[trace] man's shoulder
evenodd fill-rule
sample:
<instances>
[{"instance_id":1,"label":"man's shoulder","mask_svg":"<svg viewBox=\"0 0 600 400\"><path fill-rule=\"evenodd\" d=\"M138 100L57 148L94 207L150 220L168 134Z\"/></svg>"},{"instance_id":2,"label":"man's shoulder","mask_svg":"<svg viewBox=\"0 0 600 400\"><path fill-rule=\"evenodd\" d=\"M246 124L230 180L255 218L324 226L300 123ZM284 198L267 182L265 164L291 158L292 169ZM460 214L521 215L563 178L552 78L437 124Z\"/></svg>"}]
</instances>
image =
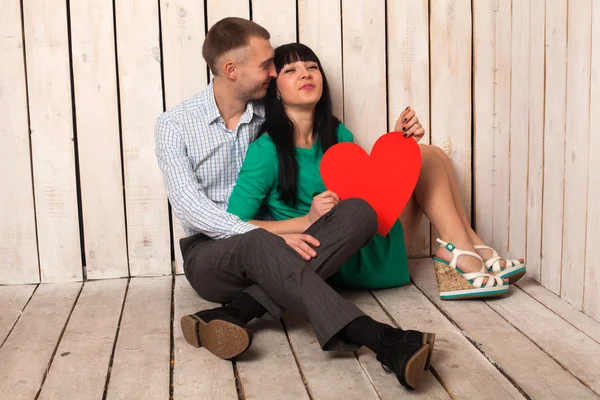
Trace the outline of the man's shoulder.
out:
<instances>
[{"instance_id":1,"label":"man's shoulder","mask_svg":"<svg viewBox=\"0 0 600 400\"><path fill-rule=\"evenodd\" d=\"M168 122L178 127L182 127L203 119L204 115L205 95L205 91L201 91L159 115L158 120L161 122Z\"/></svg>"}]
</instances>

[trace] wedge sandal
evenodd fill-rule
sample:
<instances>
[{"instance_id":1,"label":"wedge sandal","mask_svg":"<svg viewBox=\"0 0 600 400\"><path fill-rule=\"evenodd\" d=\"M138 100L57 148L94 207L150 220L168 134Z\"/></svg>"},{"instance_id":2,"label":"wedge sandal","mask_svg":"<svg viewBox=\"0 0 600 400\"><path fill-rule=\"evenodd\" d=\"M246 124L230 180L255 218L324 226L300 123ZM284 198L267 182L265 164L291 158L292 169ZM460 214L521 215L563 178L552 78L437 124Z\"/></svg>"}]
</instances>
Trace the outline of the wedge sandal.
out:
<instances>
[{"instance_id":1,"label":"wedge sandal","mask_svg":"<svg viewBox=\"0 0 600 400\"><path fill-rule=\"evenodd\" d=\"M477 253L469 251L457 249L452 243L444 242L438 238L437 241L440 245L445 247L454 256L450 262L434 257L434 265L440 298L444 300L473 299L500 296L508 292L509 288L509 283L504 283L501 277L488 273L482 258ZM457 265L459 257L464 255L474 257L481 261L481 270L478 272L463 272Z\"/></svg>"},{"instance_id":2,"label":"wedge sandal","mask_svg":"<svg viewBox=\"0 0 600 400\"><path fill-rule=\"evenodd\" d=\"M518 260L511 260L505 259L499 256L495 249L488 246L480 245L474 245L475 250L491 250L493 255L483 262L490 273L503 279L508 279L510 284L513 284L525 275L526 271L526 264ZM505 260L505 267L501 268L501 261Z\"/></svg>"}]
</instances>

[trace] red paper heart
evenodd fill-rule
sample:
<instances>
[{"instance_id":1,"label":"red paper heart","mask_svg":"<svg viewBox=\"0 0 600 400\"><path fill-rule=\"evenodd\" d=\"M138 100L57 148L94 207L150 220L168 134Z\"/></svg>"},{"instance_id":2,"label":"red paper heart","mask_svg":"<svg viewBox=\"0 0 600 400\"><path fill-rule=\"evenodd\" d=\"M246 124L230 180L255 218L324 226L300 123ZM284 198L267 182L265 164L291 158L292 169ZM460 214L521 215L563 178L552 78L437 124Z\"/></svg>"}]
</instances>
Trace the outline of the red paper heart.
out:
<instances>
[{"instance_id":1,"label":"red paper heart","mask_svg":"<svg viewBox=\"0 0 600 400\"><path fill-rule=\"evenodd\" d=\"M401 132L390 132L381 136L375 143L370 156L358 144L347 142L339 143L331 147L323 156L320 167L322 179L327 189L337 193L341 200L352 198L361 198L368 202L376 211L378 218L378 233L385 236L397 221L413 192L419 176L421 167L421 155L419 146L413 138L405 138Z\"/></svg>"}]
</instances>

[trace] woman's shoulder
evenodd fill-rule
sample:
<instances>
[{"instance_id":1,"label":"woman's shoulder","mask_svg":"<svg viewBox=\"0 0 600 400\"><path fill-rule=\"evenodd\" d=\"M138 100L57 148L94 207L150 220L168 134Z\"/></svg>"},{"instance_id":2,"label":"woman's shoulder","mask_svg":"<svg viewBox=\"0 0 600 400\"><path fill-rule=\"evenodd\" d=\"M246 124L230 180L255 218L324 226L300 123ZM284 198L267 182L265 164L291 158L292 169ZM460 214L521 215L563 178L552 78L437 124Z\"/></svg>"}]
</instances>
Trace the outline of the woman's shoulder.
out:
<instances>
[{"instance_id":1,"label":"woman's shoulder","mask_svg":"<svg viewBox=\"0 0 600 400\"><path fill-rule=\"evenodd\" d=\"M259 135L254 141L250 143L248 152L252 149L255 151L257 151L276 154L276 148L274 143L268 133L264 132Z\"/></svg>"},{"instance_id":2,"label":"woman's shoulder","mask_svg":"<svg viewBox=\"0 0 600 400\"><path fill-rule=\"evenodd\" d=\"M252 142L250 143L246 154L246 158L247 162L253 163L257 163L262 165L267 164L271 164L275 160L277 160L277 154L275 145L267 133L263 133Z\"/></svg>"},{"instance_id":3,"label":"woman's shoulder","mask_svg":"<svg viewBox=\"0 0 600 400\"><path fill-rule=\"evenodd\" d=\"M340 121L337 127L336 133L338 141L339 142L355 142L354 137L353 135L347 127Z\"/></svg>"}]
</instances>

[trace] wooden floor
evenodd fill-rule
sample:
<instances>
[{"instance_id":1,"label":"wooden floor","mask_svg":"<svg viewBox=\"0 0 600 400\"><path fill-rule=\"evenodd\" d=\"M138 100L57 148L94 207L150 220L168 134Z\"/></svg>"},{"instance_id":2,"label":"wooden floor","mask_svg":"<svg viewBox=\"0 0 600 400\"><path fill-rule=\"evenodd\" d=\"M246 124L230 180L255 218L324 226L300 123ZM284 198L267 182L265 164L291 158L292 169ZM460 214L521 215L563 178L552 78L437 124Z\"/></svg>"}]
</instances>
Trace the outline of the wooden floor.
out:
<instances>
[{"instance_id":1,"label":"wooden floor","mask_svg":"<svg viewBox=\"0 0 600 400\"><path fill-rule=\"evenodd\" d=\"M190 347L183 339L178 323L180 315L215 306L198 298L183 276L100 281L32 286L0 286L0 399L211 399L316 399L349 400L413 398L442 399L491 399L522 398L545 399L598 399L600 392L600 323L578 311L526 277L505 298L487 301L439 301L431 259L411 260L411 269L414 285L389 290L343 293L374 318L406 328L427 330L438 334L431 368L418 391L408 391L401 387L393 375L387 374L369 351L362 349L355 354L326 353L321 351L310 327L301 319L287 315L282 322L255 321L251 325L255 333L252 348L234 363L217 359L205 350Z\"/></svg>"}]
</instances>

